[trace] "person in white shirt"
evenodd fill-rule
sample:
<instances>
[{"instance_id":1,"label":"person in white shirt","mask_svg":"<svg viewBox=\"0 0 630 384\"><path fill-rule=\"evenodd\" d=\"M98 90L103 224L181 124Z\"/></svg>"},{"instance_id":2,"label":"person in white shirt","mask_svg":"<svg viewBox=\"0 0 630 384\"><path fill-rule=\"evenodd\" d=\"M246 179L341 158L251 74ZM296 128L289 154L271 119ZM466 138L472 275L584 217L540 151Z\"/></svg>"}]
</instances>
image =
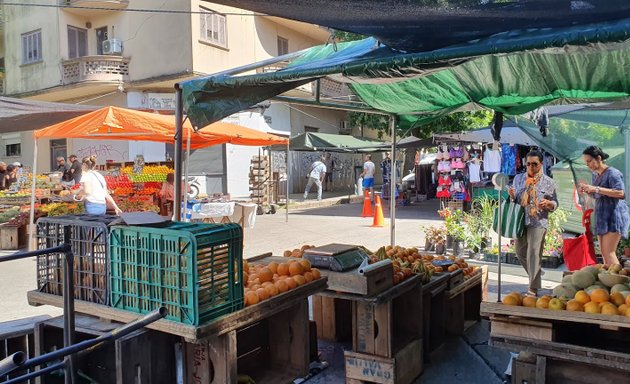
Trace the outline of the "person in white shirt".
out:
<instances>
[{"instance_id":1,"label":"person in white shirt","mask_svg":"<svg viewBox=\"0 0 630 384\"><path fill-rule=\"evenodd\" d=\"M81 186L75 196L75 200L84 201L86 213L94 215L105 215L108 201L113 206L117 214L121 214L122 212L108 192L106 182L103 176L95 170L96 164L96 156L89 156L82 159L82 174L80 182Z\"/></svg>"},{"instance_id":2,"label":"person in white shirt","mask_svg":"<svg viewBox=\"0 0 630 384\"><path fill-rule=\"evenodd\" d=\"M318 201L321 201L322 197L322 182L326 174L327 170L325 164L323 163L324 157L322 156L321 158L313 163L307 175L308 180L303 197L307 199L310 189L314 183L317 187L318 193Z\"/></svg>"},{"instance_id":3,"label":"person in white shirt","mask_svg":"<svg viewBox=\"0 0 630 384\"><path fill-rule=\"evenodd\" d=\"M370 192L371 199L374 200L373 192L374 188L374 184L375 164L371 160L372 156L369 154L365 156L365 161L363 167L363 172L358 176L363 178L363 182L362 185L364 190L369 188Z\"/></svg>"}]
</instances>

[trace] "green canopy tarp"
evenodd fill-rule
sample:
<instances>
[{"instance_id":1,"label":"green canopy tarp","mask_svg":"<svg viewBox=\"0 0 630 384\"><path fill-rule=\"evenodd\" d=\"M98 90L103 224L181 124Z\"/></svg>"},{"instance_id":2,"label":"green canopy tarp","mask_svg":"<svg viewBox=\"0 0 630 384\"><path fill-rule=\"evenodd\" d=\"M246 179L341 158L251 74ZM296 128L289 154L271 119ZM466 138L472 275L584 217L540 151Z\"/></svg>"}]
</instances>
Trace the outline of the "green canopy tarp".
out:
<instances>
[{"instance_id":1,"label":"green canopy tarp","mask_svg":"<svg viewBox=\"0 0 630 384\"><path fill-rule=\"evenodd\" d=\"M255 104L326 76L347 84L364 105L378 111L400 115L419 115L415 119L432 119L465 108L488 108L508 114L520 114L552 102L565 103L608 101L628 98L630 94L630 79L627 75L627 69L630 65L630 19L572 28L511 32L496 35L489 38L427 52L403 53L381 45L373 38L350 43L315 47L305 52L285 69L251 75L233 76L224 74L185 81L180 84L183 91L184 108L195 127L202 127Z\"/></svg>"},{"instance_id":2,"label":"green canopy tarp","mask_svg":"<svg viewBox=\"0 0 630 384\"><path fill-rule=\"evenodd\" d=\"M306 132L290 139L289 149L295 151L311 151L334 152L354 153L361 152L373 152L381 150L385 143L360 137L345 135Z\"/></svg>"}]
</instances>

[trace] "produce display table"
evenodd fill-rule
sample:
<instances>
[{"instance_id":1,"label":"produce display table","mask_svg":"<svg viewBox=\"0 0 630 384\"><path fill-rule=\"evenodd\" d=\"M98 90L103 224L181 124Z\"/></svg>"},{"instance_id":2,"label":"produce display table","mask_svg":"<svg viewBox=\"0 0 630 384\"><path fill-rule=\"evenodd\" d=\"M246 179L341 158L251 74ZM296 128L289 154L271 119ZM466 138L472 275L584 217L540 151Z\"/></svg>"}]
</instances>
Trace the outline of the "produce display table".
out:
<instances>
[{"instance_id":1,"label":"produce display table","mask_svg":"<svg viewBox=\"0 0 630 384\"><path fill-rule=\"evenodd\" d=\"M524 381L537 384L550 383L602 383L627 382L630 371L630 353L627 344L630 339L630 318L624 316L593 314L581 312L557 311L484 302L481 306L481 316L489 319L491 326L490 344L513 351L521 351L521 357L514 362L513 379L520 383Z\"/></svg>"},{"instance_id":2,"label":"produce display table","mask_svg":"<svg viewBox=\"0 0 630 384\"><path fill-rule=\"evenodd\" d=\"M201 326L186 325L166 320L160 320L148 325L147 328L181 337L184 344L183 352L185 369L184 383L236 383L238 373L244 373L253 377L257 383L269 383L288 382L308 374L309 362L309 330L308 297L326 288L326 278L321 278L259 303L221 317ZM76 300L75 305L76 312L125 323L135 320L142 315L99 304ZM30 290L27 296L30 305L50 305L62 307L63 303L62 297Z\"/></svg>"},{"instance_id":3,"label":"produce display table","mask_svg":"<svg viewBox=\"0 0 630 384\"><path fill-rule=\"evenodd\" d=\"M207 203L196 203L189 205L188 209L189 215L191 220L197 220L210 223L238 223L244 228L248 227L253 228L255 222L257 205L252 203L228 202L211 202Z\"/></svg>"},{"instance_id":4,"label":"produce display table","mask_svg":"<svg viewBox=\"0 0 630 384\"><path fill-rule=\"evenodd\" d=\"M482 266L472 277L454 286L449 285L449 289L446 292L446 303L445 314L447 333L453 335L462 335L467 328L474 323L480 320L480 305L487 295L487 288L488 270L487 266Z\"/></svg>"}]
</instances>

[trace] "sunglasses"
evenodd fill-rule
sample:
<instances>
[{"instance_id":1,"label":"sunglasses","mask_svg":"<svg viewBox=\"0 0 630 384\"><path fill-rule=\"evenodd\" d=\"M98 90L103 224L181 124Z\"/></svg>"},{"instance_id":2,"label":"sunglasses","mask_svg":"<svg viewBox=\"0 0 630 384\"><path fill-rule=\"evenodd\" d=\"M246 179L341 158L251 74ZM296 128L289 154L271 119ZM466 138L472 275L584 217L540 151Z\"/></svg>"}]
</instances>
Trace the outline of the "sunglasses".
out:
<instances>
[{"instance_id":1,"label":"sunglasses","mask_svg":"<svg viewBox=\"0 0 630 384\"><path fill-rule=\"evenodd\" d=\"M528 162L525 164L529 167L537 167L541 165L541 163L537 162Z\"/></svg>"}]
</instances>

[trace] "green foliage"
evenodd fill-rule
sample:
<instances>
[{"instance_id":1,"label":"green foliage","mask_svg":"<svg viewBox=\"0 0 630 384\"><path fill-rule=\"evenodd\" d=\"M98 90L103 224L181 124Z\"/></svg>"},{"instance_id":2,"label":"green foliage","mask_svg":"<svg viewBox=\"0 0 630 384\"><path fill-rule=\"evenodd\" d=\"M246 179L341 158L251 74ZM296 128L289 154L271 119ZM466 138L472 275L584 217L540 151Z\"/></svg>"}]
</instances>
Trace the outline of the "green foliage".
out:
<instances>
[{"instance_id":1,"label":"green foliage","mask_svg":"<svg viewBox=\"0 0 630 384\"><path fill-rule=\"evenodd\" d=\"M458 209L453 211L449 210L444 216L446 231L447 229L447 234L457 241L463 241L467 240L469 233L466 224L464 220L464 215L463 211Z\"/></svg>"},{"instance_id":2,"label":"green foliage","mask_svg":"<svg viewBox=\"0 0 630 384\"><path fill-rule=\"evenodd\" d=\"M468 242L468 246L473 249L481 249L483 239L489 237L489 232L492 226L494 209L498 206L498 201L486 195L483 195L473 200L470 213L464 213L464 221L466 224Z\"/></svg>"},{"instance_id":3,"label":"green foliage","mask_svg":"<svg viewBox=\"0 0 630 384\"><path fill-rule=\"evenodd\" d=\"M563 236L562 238L563 230L562 225L568 221L569 211L559 208L549 214L548 223L548 227L543 250L543 255L558 256L562 253L563 243Z\"/></svg>"},{"instance_id":4,"label":"green foliage","mask_svg":"<svg viewBox=\"0 0 630 384\"><path fill-rule=\"evenodd\" d=\"M335 30L334 33L336 38L341 42L347 42L361 40L366 38L366 36L360 34L349 32L339 30Z\"/></svg>"}]
</instances>

